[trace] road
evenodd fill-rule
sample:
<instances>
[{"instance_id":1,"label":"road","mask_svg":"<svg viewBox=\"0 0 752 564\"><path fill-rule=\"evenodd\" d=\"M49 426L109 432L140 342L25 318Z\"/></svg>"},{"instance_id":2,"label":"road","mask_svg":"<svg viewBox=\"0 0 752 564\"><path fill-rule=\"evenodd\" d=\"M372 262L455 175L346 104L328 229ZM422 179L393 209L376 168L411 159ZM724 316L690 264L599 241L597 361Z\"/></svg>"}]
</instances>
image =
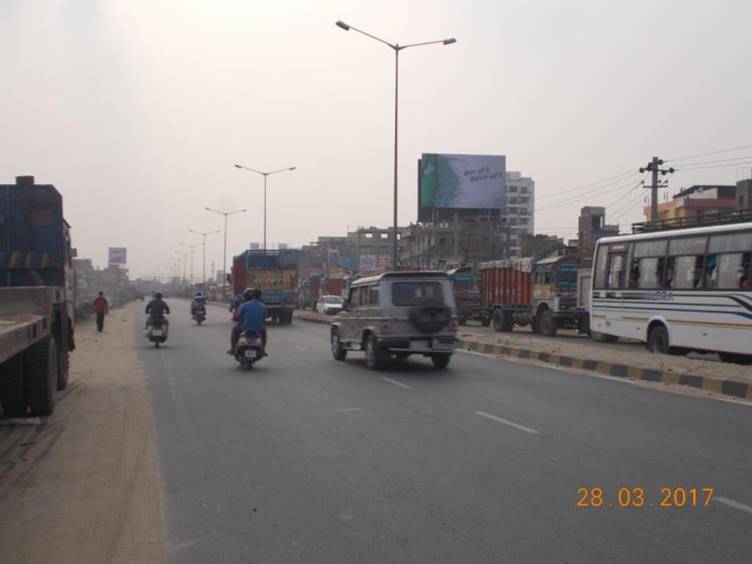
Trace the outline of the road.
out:
<instances>
[{"instance_id":1,"label":"road","mask_svg":"<svg viewBox=\"0 0 752 564\"><path fill-rule=\"evenodd\" d=\"M752 547L752 479L752 412L749 406L671 394L604 379L462 353L455 355L448 371L436 371L420 357L377 374L366 369L359 353L340 364L330 357L327 327L302 323L270 328L270 356L251 371L241 371L226 353L230 325L226 309L209 306L207 326L190 324L187 302L174 301L170 339L162 349L150 348L141 334L143 319L136 319L139 355L151 389L165 493L171 562L568 562L639 561L654 562L747 561ZM716 489L710 508L659 508L660 488L678 486ZM643 508L610 507L620 486L644 488L646 500ZM601 487L610 495L602 508L576 508L579 487Z\"/></svg>"}]
</instances>

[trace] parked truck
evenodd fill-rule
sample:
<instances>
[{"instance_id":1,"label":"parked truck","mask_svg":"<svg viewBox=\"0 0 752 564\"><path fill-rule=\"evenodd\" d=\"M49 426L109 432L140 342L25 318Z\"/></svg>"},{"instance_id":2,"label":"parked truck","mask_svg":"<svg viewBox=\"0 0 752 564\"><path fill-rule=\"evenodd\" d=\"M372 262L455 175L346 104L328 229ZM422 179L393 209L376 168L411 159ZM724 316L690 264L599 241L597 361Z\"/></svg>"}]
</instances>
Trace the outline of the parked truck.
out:
<instances>
[{"instance_id":1,"label":"parked truck","mask_svg":"<svg viewBox=\"0 0 752 564\"><path fill-rule=\"evenodd\" d=\"M241 295L246 288L256 288L262 290L262 300L268 308L271 321L286 324L291 324L298 297L298 251L293 249L275 250L265 250L250 249L233 258L232 283L235 296Z\"/></svg>"},{"instance_id":2,"label":"parked truck","mask_svg":"<svg viewBox=\"0 0 752 564\"><path fill-rule=\"evenodd\" d=\"M530 325L534 332L554 337L559 328L575 328L582 332L587 332L587 312L578 308L577 282L578 278L578 258L574 256L554 256L535 261L531 258L511 259L481 263L481 299L484 318L493 323L495 331L510 332L515 325Z\"/></svg>"},{"instance_id":3,"label":"parked truck","mask_svg":"<svg viewBox=\"0 0 752 564\"><path fill-rule=\"evenodd\" d=\"M451 281L457 311L458 323L464 326L470 319L479 319L485 326L489 325L488 318L482 314L480 291L480 276L472 270L470 266L465 266L452 269L447 272Z\"/></svg>"},{"instance_id":4,"label":"parked truck","mask_svg":"<svg viewBox=\"0 0 752 564\"><path fill-rule=\"evenodd\" d=\"M320 295L342 296L345 288L345 282L344 275L340 274L328 274L322 278Z\"/></svg>"},{"instance_id":5,"label":"parked truck","mask_svg":"<svg viewBox=\"0 0 752 564\"><path fill-rule=\"evenodd\" d=\"M30 412L36 415L50 415L54 410L57 392L67 387L69 371L69 354L74 348L74 303L75 275L72 262L74 252L71 246L70 228L63 217L62 195L51 185L36 185L32 176L19 176L15 185L0 185L0 403L3 417L18 417Z\"/></svg>"}]
</instances>

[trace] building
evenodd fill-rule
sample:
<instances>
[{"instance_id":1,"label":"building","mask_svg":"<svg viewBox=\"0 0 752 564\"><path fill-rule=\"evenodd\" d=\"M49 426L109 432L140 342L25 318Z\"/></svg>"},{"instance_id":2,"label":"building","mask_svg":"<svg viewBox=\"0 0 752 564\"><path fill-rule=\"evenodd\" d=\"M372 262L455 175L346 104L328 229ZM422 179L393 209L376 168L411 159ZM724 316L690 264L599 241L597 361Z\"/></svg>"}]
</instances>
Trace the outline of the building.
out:
<instances>
[{"instance_id":1,"label":"building","mask_svg":"<svg viewBox=\"0 0 752 564\"><path fill-rule=\"evenodd\" d=\"M607 225L605 222L605 207L587 206L582 208L578 221L578 235L577 246L583 250L594 248L596 241L602 237L619 235L619 225Z\"/></svg>"},{"instance_id":2,"label":"building","mask_svg":"<svg viewBox=\"0 0 752 564\"><path fill-rule=\"evenodd\" d=\"M737 182L735 193L737 208L743 210L752 210L752 179L748 179Z\"/></svg>"},{"instance_id":3,"label":"building","mask_svg":"<svg viewBox=\"0 0 752 564\"><path fill-rule=\"evenodd\" d=\"M522 234L526 233L532 236L534 232L534 205L535 183L532 178L522 176L522 172L512 171L507 171L506 175L507 191L507 207L502 211L501 220L503 226L508 227L509 235L509 244L506 256L497 258L505 258L525 256L522 252L521 243Z\"/></svg>"},{"instance_id":4,"label":"building","mask_svg":"<svg viewBox=\"0 0 752 564\"><path fill-rule=\"evenodd\" d=\"M403 244L400 261L402 265L423 269L444 269L455 266L473 264L498 258L509 256L509 231L498 218L489 215L458 216L449 221L413 224L404 229L402 240Z\"/></svg>"},{"instance_id":5,"label":"building","mask_svg":"<svg viewBox=\"0 0 752 564\"><path fill-rule=\"evenodd\" d=\"M737 185L694 185L673 195L672 200L658 204L658 221L676 220L680 221L698 218L702 216L717 214L729 210L737 208ZM646 220L650 221L651 217L650 206L645 206L644 211Z\"/></svg>"},{"instance_id":6,"label":"building","mask_svg":"<svg viewBox=\"0 0 752 564\"><path fill-rule=\"evenodd\" d=\"M532 257L539 259L551 254L562 251L566 246L563 238L558 237L554 235L538 234L532 235L528 233L523 233L520 240L521 254L522 257Z\"/></svg>"}]
</instances>

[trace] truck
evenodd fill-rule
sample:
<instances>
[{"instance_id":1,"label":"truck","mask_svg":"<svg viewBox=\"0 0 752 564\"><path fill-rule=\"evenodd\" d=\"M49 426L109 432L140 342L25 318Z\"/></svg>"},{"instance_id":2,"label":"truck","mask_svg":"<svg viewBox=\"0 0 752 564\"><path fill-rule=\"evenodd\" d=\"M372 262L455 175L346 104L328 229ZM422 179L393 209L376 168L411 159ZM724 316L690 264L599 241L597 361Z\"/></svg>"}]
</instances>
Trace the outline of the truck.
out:
<instances>
[{"instance_id":1,"label":"truck","mask_svg":"<svg viewBox=\"0 0 752 564\"><path fill-rule=\"evenodd\" d=\"M66 388L69 376L69 354L74 349L75 273L72 260L75 254L71 246L70 227L64 218L62 195L51 185L36 185L33 176L18 176L14 185L0 185L0 405L3 417L20 417L29 413L40 416L50 415L54 410L58 392Z\"/></svg>"},{"instance_id":2,"label":"truck","mask_svg":"<svg viewBox=\"0 0 752 564\"><path fill-rule=\"evenodd\" d=\"M471 319L480 319L483 325L488 327L489 323L488 317L482 315L481 301L480 296L480 276L472 270L470 266L464 266L451 269L447 272L451 282L457 311L458 323L463 326Z\"/></svg>"},{"instance_id":3,"label":"truck","mask_svg":"<svg viewBox=\"0 0 752 564\"><path fill-rule=\"evenodd\" d=\"M555 337L558 328L574 328L583 333L587 332L587 312L578 307L577 283L578 279L578 258L574 256L554 256L535 261L531 258L509 259L481 263L481 296L482 316L492 323L495 331L508 332L513 330L514 325L530 325L533 332Z\"/></svg>"},{"instance_id":4,"label":"truck","mask_svg":"<svg viewBox=\"0 0 752 564\"><path fill-rule=\"evenodd\" d=\"M272 322L283 324L291 324L298 297L298 251L293 249L268 250L250 249L233 258L232 279L234 296L242 295L245 289L250 288L260 289L262 293L262 300L266 305L269 311L269 317Z\"/></svg>"},{"instance_id":5,"label":"truck","mask_svg":"<svg viewBox=\"0 0 752 564\"><path fill-rule=\"evenodd\" d=\"M342 296L345 289L345 282L344 275L340 274L328 274L321 279L321 284L320 295Z\"/></svg>"}]
</instances>

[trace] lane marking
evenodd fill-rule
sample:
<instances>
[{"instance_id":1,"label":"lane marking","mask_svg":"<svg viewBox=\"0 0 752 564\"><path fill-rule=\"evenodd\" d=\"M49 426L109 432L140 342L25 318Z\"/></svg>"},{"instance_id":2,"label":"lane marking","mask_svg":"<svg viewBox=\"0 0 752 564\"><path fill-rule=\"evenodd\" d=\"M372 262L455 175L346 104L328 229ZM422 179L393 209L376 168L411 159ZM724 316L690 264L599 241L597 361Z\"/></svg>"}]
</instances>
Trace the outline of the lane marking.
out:
<instances>
[{"instance_id":1,"label":"lane marking","mask_svg":"<svg viewBox=\"0 0 752 564\"><path fill-rule=\"evenodd\" d=\"M335 410L338 412L357 412L361 411L361 408L357 407L351 407L347 408L341 408Z\"/></svg>"},{"instance_id":2,"label":"lane marking","mask_svg":"<svg viewBox=\"0 0 752 564\"><path fill-rule=\"evenodd\" d=\"M714 500L718 502L726 505L733 508L747 513L752 514L752 506L747 505L733 500L728 498L715 496Z\"/></svg>"},{"instance_id":3,"label":"lane marking","mask_svg":"<svg viewBox=\"0 0 752 564\"><path fill-rule=\"evenodd\" d=\"M413 387L393 379L386 377L381 377L381 379L394 385L407 389L414 389L412 388Z\"/></svg>"},{"instance_id":4,"label":"lane marking","mask_svg":"<svg viewBox=\"0 0 752 564\"><path fill-rule=\"evenodd\" d=\"M293 345L293 349L294 348L299 351L304 352L309 352L309 349L302 347L298 345Z\"/></svg>"},{"instance_id":5,"label":"lane marking","mask_svg":"<svg viewBox=\"0 0 752 564\"><path fill-rule=\"evenodd\" d=\"M536 430L513 422L483 411L476 411L475 413L478 415L492 420L512 427L527 433L538 435L542 433Z\"/></svg>"}]
</instances>

